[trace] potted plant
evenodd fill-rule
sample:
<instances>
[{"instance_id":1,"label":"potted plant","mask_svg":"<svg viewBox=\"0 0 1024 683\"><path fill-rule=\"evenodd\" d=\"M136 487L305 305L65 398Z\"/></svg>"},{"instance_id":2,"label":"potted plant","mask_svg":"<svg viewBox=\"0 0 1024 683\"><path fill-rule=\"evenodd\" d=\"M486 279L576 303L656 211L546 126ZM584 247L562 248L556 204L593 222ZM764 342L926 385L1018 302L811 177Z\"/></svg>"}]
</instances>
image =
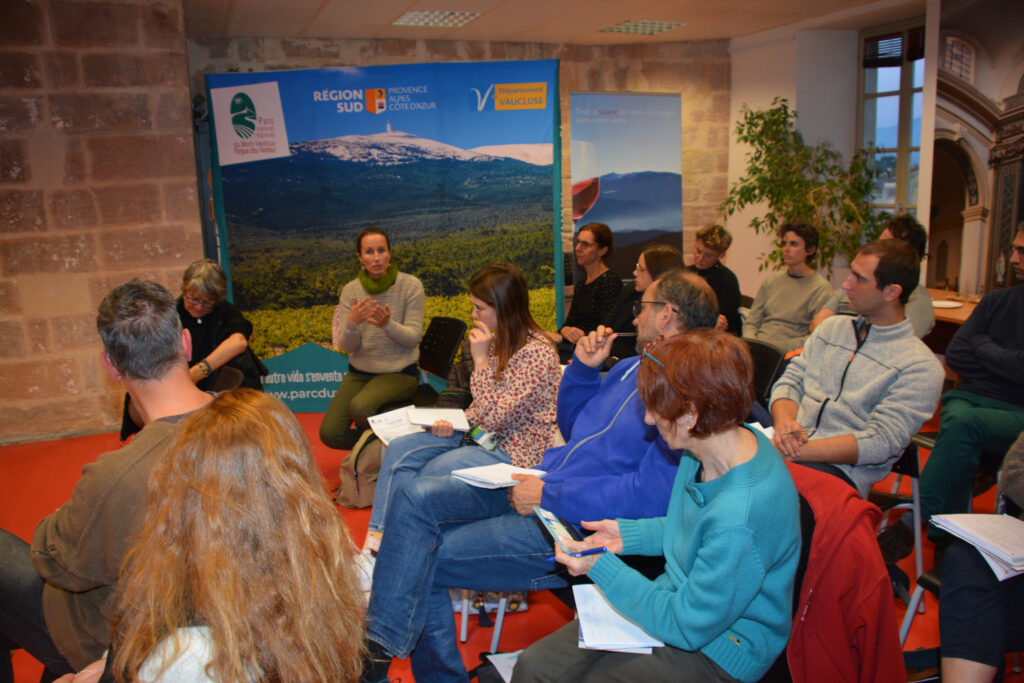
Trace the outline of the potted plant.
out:
<instances>
[{"instance_id":1,"label":"potted plant","mask_svg":"<svg viewBox=\"0 0 1024 683\"><path fill-rule=\"evenodd\" d=\"M775 234L780 226L790 220L803 220L817 227L820 237L817 258L819 264L831 277L833 261L840 254L850 263L860 245L877 238L887 216L874 210L868 200L875 187L875 173L862 149L858 151L846 166L839 152L827 141L811 148L794 125L797 114L785 98L776 97L768 109L752 110L744 104L736 130L737 139L753 147L747 156L746 174L730 188L726 198L719 207L729 215L750 205L767 203L768 209L762 216L753 218L749 225L758 233ZM760 269L781 267L781 248L762 254Z\"/></svg>"}]
</instances>

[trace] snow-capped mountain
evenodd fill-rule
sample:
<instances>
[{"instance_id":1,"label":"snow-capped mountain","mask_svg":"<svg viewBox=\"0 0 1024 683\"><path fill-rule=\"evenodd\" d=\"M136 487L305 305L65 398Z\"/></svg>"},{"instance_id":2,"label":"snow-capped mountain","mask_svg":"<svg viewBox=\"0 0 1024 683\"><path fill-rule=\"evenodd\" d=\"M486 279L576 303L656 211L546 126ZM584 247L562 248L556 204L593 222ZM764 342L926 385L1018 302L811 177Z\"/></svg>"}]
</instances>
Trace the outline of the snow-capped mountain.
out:
<instances>
[{"instance_id":1,"label":"snow-capped mountain","mask_svg":"<svg viewBox=\"0 0 1024 683\"><path fill-rule=\"evenodd\" d=\"M535 165L551 165L553 161L553 144L510 144L508 145L492 145L472 148L468 151L481 153L496 157L515 159Z\"/></svg>"},{"instance_id":2,"label":"snow-capped mountain","mask_svg":"<svg viewBox=\"0 0 1024 683\"><path fill-rule=\"evenodd\" d=\"M343 161L389 166L429 160L488 161L495 157L489 154L460 148L400 131L392 131L389 126L386 132L367 135L351 135L292 144L292 151L327 154Z\"/></svg>"}]
</instances>

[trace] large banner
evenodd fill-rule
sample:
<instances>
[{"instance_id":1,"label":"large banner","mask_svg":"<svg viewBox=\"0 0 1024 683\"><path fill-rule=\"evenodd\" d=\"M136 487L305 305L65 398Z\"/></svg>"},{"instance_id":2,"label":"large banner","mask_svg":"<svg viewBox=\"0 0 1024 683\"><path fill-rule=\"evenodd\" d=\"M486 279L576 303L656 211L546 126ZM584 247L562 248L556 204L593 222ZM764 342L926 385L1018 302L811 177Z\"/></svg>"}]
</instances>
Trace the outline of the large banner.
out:
<instances>
[{"instance_id":1,"label":"large banner","mask_svg":"<svg viewBox=\"0 0 1024 683\"><path fill-rule=\"evenodd\" d=\"M358 275L354 239L361 228L376 224L389 234L397 267L422 279L427 295L427 318L442 314L469 320L469 302L464 290L471 273L488 262L506 259L521 267L530 285L532 306L542 325L555 327L556 276L561 272L559 211L556 124L558 117L557 61L436 64L207 75L215 144L214 185L222 247L221 262L230 265L234 301L254 323L253 347L262 359L274 357L268 392L288 384L280 397L302 396L302 410L323 410L331 396L319 400L340 369L319 373L309 368L310 352L290 363L290 352L308 342L331 347L330 318L341 287ZM308 390L298 378L314 377L322 383Z\"/></svg>"},{"instance_id":2,"label":"large banner","mask_svg":"<svg viewBox=\"0 0 1024 683\"><path fill-rule=\"evenodd\" d=\"M615 254L606 262L610 269L624 279L630 278L641 251L654 244L668 244L682 250L681 112L681 101L679 95L572 93L570 97L572 142L573 217L578 227L593 222L605 223L613 230L615 241Z\"/></svg>"}]
</instances>

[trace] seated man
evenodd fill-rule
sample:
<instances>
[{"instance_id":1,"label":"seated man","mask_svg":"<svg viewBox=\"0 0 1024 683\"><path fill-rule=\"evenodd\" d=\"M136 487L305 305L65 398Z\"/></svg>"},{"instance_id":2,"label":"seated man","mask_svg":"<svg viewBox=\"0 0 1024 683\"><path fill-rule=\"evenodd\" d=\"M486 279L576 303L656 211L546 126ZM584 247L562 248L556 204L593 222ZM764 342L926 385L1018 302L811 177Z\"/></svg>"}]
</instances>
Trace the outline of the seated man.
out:
<instances>
[{"instance_id":1,"label":"seated man","mask_svg":"<svg viewBox=\"0 0 1024 683\"><path fill-rule=\"evenodd\" d=\"M433 476L428 464L420 477L393 494L373 577L373 586L367 616L368 656L363 681L384 681L392 656L411 657L416 680L466 680L466 674L457 647L448 587L502 591L547 589L567 585L557 565L545 561L553 555L553 543L531 509L536 503L574 524L607 513L636 517L664 515L679 459L644 421L645 408L638 396L636 378L639 356L618 362L602 381L600 372L615 336L602 326L579 341L573 361L566 369L559 393L558 420L566 445L548 450L539 468L549 473L542 479L527 477L509 492L474 488L447 475ZM719 314L714 296L704 280L676 269L649 286L637 307L637 346L641 349L659 336L669 337L695 327L713 327Z\"/></svg>"},{"instance_id":2,"label":"seated man","mask_svg":"<svg viewBox=\"0 0 1024 683\"><path fill-rule=\"evenodd\" d=\"M739 313L741 297L737 276L727 267L721 263L721 259L731 245L733 238L721 225L709 224L697 230L694 248L694 263L686 268L689 272L695 272L707 281L715 293L719 303L720 314L717 328L739 336L742 330L742 323Z\"/></svg>"},{"instance_id":3,"label":"seated man","mask_svg":"<svg viewBox=\"0 0 1024 683\"><path fill-rule=\"evenodd\" d=\"M911 214L901 214L890 219L880 235L879 240L899 239L908 243L922 261L926 254L928 238L926 231ZM905 308L905 313L918 337L923 338L931 331L935 323L935 316L930 295L925 286L919 283L911 293ZM851 307L845 291L841 287L815 316L810 326L811 332L827 318L837 314L852 316L857 315Z\"/></svg>"},{"instance_id":4,"label":"seated man","mask_svg":"<svg viewBox=\"0 0 1024 683\"><path fill-rule=\"evenodd\" d=\"M843 287L859 317L852 319L840 315L827 319L808 339L801 354L794 358L774 387L769 401L775 428L774 444L786 459L840 476L865 497L874 483L885 477L912 437L935 411L943 380L943 368L932 352L917 338L904 314L904 304L920 278L919 262L913 250L901 240L885 240L860 247Z\"/></svg>"},{"instance_id":5,"label":"seated man","mask_svg":"<svg viewBox=\"0 0 1024 683\"><path fill-rule=\"evenodd\" d=\"M103 455L85 467L70 500L36 526L31 546L6 531L0 531L0 592L0 647L8 661L0 664L10 670L10 650L22 647L44 664L50 674L58 675L79 670L102 656L110 642L110 624L104 610L115 593L120 566L132 537L140 531L150 469L176 439L180 419L211 401L211 396L195 387L186 364L192 350L188 332L182 330L172 294L156 283L134 280L112 290L99 305L97 328L103 343L102 363L114 381L122 381L146 424L127 446Z\"/></svg>"},{"instance_id":6,"label":"seated man","mask_svg":"<svg viewBox=\"0 0 1024 683\"><path fill-rule=\"evenodd\" d=\"M943 395L939 432L920 478L922 525L934 514L967 512L972 493L972 482L983 452L1004 454L1024 427L1024 283L1013 287L994 291L986 295L949 343L945 356L947 364L961 376L959 386ZM897 561L911 552L913 538L910 515L904 515L900 524L893 525L879 537L887 562ZM1011 264L1019 279L1024 281L1024 224L1015 235ZM928 533L932 540L940 540L942 533L930 527Z\"/></svg>"},{"instance_id":7,"label":"seated man","mask_svg":"<svg viewBox=\"0 0 1024 683\"><path fill-rule=\"evenodd\" d=\"M819 238L816 228L802 223L786 223L779 230L783 263L787 271L774 273L766 278L759 289L742 328L743 337L769 342L786 352L800 348L810 332L809 326L814 316L831 296L832 290L827 280L813 269Z\"/></svg>"}]
</instances>

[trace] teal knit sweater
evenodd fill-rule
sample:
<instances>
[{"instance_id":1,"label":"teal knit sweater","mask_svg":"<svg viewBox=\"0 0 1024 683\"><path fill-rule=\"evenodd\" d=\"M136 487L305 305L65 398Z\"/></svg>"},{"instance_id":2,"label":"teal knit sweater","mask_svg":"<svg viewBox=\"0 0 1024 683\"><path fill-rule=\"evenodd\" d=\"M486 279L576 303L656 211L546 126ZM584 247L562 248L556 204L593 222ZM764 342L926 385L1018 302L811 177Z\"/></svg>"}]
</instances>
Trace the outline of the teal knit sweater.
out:
<instances>
[{"instance_id":1,"label":"teal knit sweater","mask_svg":"<svg viewBox=\"0 0 1024 683\"><path fill-rule=\"evenodd\" d=\"M758 451L753 459L704 484L697 481L699 463L686 452L679 466L666 517L640 520L618 520L624 545L623 554L665 555L666 572L652 582L625 565L615 554L604 554L588 573L616 609L670 646L703 653L730 675L742 681L756 681L764 675L787 642L790 630L793 585L800 547L799 510L796 489L781 458L768 439L757 431Z\"/></svg>"}]
</instances>

